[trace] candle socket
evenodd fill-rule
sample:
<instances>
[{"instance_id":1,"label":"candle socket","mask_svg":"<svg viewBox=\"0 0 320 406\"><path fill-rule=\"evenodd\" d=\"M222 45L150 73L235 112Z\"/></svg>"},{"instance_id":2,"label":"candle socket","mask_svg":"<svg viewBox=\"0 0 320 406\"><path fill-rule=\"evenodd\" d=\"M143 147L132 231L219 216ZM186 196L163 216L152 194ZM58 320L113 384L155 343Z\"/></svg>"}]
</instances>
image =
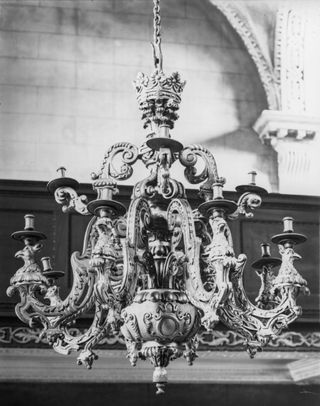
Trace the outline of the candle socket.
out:
<instances>
[{"instance_id":1,"label":"candle socket","mask_svg":"<svg viewBox=\"0 0 320 406\"><path fill-rule=\"evenodd\" d=\"M283 223L283 232L285 233L289 232L293 232L293 220L295 220L291 217L286 217L282 219Z\"/></svg>"},{"instance_id":2,"label":"candle socket","mask_svg":"<svg viewBox=\"0 0 320 406\"><path fill-rule=\"evenodd\" d=\"M107 200L112 200L113 198L114 185L110 187L103 187L98 189L98 199Z\"/></svg>"},{"instance_id":3,"label":"candle socket","mask_svg":"<svg viewBox=\"0 0 320 406\"><path fill-rule=\"evenodd\" d=\"M100 208L99 207L98 212L99 217L104 218L109 216L110 214L110 208L109 210L106 208Z\"/></svg>"},{"instance_id":4,"label":"candle socket","mask_svg":"<svg viewBox=\"0 0 320 406\"><path fill-rule=\"evenodd\" d=\"M256 184L255 179L257 175L257 172L253 171L251 171L247 174L251 175L251 180L250 185L251 185L255 186Z\"/></svg>"},{"instance_id":5,"label":"candle socket","mask_svg":"<svg viewBox=\"0 0 320 406\"><path fill-rule=\"evenodd\" d=\"M43 268L43 271L48 271L52 270L51 261L50 257L44 257L42 258L41 259L42 264Z\"/></svg>"},{"instance_id":6,"label":"candle socket","mask_svg":"<svg viewBox=\"0 0 320 406\"><path fill-rule=\"evenodd\" d=\"M223 199L223 184L221 183L214 183L212 187L213 187L213 200L219 199Z\"/></svg>"},{"instance_id":7,"label":"candle socket","mask_svg":"<svg viewBox=\"0 0 320 406\"><path fill-rule=\"evenodd\" d=\"M261 246L261 256L264 257L270 257L271 255L270 249L270 245L266 243L262 243Z\"/></svg>"},{"instance_id":8,"label":"candle socket","mask_svg":"<svg viewBox=\"0 0 320 406\"><path fill-rule=\"evenodd\" d=\"M169 129L169 127L165 125L163 125L159 127L159 136L165 138L170 138Z\"/></svg>"},{"instance_id":9,"label":"candle socket","mask_svg":"<svg viewBox=\"0 0 320 406\"><path fill-rule=\"evenodd\" d=\"M24 230L34 230L35 226L35 216L31 214L26 214L24 217L25 221L25 225Z\"/></svg>"},{"instance_id":10,"label":"candle socket","mask_svg":"<svg viewBox=\"0 0 320 406\"><path fill-rule=\"evenodd\" d=\"M57 170L58 174L60 171L60 177L65 177L66 169L65 167L59 167Z\"/></svg>"}]
</instances>

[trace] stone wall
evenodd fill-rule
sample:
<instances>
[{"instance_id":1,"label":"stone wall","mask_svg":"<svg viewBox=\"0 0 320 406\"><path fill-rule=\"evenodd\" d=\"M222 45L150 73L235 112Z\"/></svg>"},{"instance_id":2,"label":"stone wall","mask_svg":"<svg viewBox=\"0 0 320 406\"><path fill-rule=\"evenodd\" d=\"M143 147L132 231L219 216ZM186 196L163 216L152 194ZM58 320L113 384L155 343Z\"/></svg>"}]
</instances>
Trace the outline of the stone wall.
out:
<instances>
[{"instance_id":1,"label":"stone wall","mask_svg":"<svg viewBox=\"0 0 320 406\"><path fill-rule=\"evenodd\" d=\"M139 70L149 73L152 69L152 55L149 43L152 39L152 0L1 0L0 21L0 156L0 178L9 179L48 180L56 176L55 169L62 164L68 168L68 175L88 183L92 171L98 170L106 147L117 141L130 141L139 145L144 141L144 136L132 82ZM263 146L251 127L266 105L266 98L255 67L240 39L220 12L206 0L162 0L162 13L164 68L167 73L178 69L187 83L182 100L179 120L172 135L184 143L203 143L215 154L221 175L227 177L226 189L231 190L236 184L248 182L246 172L255 168L261 175L256 181L270 190L276 190L277 182L275 153L269 146Z\"/></svg>"}]
</instances>

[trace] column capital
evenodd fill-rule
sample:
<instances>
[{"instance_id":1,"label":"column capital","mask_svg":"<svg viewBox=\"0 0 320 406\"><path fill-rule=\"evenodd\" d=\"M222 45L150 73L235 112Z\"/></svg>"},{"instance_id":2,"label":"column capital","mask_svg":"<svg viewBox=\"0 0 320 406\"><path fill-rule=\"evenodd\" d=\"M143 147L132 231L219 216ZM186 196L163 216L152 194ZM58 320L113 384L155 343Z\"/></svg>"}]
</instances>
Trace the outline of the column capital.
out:
<instances>
[{"instance_id":1,"label":"column capital","mask_svg":"<svg viewBox=\"0 0 320 406\"><path fill-rule=\"evenodd\" d=\"M278 189L273 191L282 193L295 194L316 195L320 194L320 183L315 181L316 176L320 174L320 161L318 157L318 153L320 140L320 118L302 113L298 115L283 111L264 110L259 117L253 127L264 144L271 145L273 149L277 152L278 166Z\"/></svg>"},{"instance_id":2,"label":"column capital","mask_svg":"<svg viewBox=\"0 0 320 406\"><path fill-rule=\"evenodd\" d=\"M254 124L253 128L258 134L262 142L266 144L270 144L274 146L281 140L309 141L314 139L320 132L320 117L313 116L305 114L293 114L289 112L272 110L264 110Z\"/></svg>"}]
</instances>

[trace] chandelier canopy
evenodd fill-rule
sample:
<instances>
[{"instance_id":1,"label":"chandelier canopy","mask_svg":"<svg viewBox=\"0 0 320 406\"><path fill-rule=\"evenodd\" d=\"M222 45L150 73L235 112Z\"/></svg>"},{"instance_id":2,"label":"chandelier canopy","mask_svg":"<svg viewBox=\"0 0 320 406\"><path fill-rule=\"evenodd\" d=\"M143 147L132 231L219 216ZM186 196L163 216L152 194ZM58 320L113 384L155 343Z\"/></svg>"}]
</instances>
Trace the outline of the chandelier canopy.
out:
<instances>
[{"instance_id":1,"label":"chandelier canopy","mask_svg":"<svg viewBox=\"0 0 320 406\"><path fill-rule=\"evenodd\" d=\"M261 287L255 305L247 298L242 281L246 258L245 254L235 255L228 222L242 216L253 217L252 211L261 205L261 197L268 192L255 184L256 172L251 172L251 183L236 187L239 197L237 202L225 199L223 195L224 178L219 176L215 160L210 151L199 145L184 146L171 136L185 83L177 72L168 76L164 73L161 46L159 0L154 0L154 37L153 44L154 70L150 77L140 72L134 83L144 128L148 131L147 139L140 148L130 143L120 142L110 147L104 157L100 172L92 174L93 188L97 193L97 198L89 203L85 195L77 195L78 181L65 176L65 167L58 168L62 175L48 183L48 191L53 194L64 212L73 211L92 217L85 233L83 251L72 253L73 286L68 296L61 300L57 280L64 273L52 269L49 257L41 258L42 268L36 261L35 257L47 236L35 229L34 215L26 214L24 230L12 233L12 238L23 243L25 247L14 255L25 263L12 277L7 292L9 296L18 291L22 300L16 306L16 313L21 320L31 326L42 325L42 332L56 351L63 354L81 350L77 362L90 368L97 357L92 348L108 334L121 332L126 342L129 360L133 366L140 360L149 359L154 366L153 380L156 384L158 393L163 393L167 379L166 368L170 361L183 356L191 366L196 357L197 335L200 328L213 329L219 320L243 336L245 345L251 357L300 315L302 309L295 303L299 292L308 293L307 284L295 268L293 261L300 257L294 250L295 246L305 241L306 237L293 231L293 218L283 218L283 232L272 237L271 241L279 246L281 259L271 257L269 244L262 244L262 257L252 264L261 280ZM114 198L118 191L116 182L128 180L133 172L133 166L137 160L142 161L150 174L134 185L129 209ZM202 203L192 211L183 184L171 176L171 166L178 161L184 168L185 177L190 184L200 184L199 195ZM68 329L76 319L91 308L95 309L92 326L84 333L74 337ZM197 161L202 162L203 169L198 172ZM277 274L274 268L280 266Z\"/></svg>"}]
</instances>

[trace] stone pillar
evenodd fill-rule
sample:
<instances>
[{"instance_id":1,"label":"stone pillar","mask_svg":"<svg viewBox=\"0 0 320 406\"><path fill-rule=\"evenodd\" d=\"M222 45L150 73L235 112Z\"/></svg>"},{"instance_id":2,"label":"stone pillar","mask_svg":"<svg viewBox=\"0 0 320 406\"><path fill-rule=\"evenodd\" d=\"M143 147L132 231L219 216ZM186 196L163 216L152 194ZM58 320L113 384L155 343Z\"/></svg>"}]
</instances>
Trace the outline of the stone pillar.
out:
<instances>
[{"instance_id":1,"label":"stone pillar","mask_svg":"<svg viewBox=\"0 0 320 406\"><path fill-rule=\"evenodd\" d=\"M320 174L319 142L320 116L318 96L320 92L320 81L319 77L320 65L320 50L318 45L320 41L320 5L316 3L287 2L278 10L276 28L274 58L274 75L279 89L280 101L278 110L264 110L254 125L255 130L263 143L270 143L278 154L278 190L274 190L281 193L315 195L320 194L320 182L317 178Z\"/></svg>"},{"instance_id":2,"label":"stone pillar","mask_svg":"<svg viewBox=\"0 0 320 406\"><path fill-rule=\"evenodd\" d=\"M254 129L259 135L262 142L273 147L277 153L278 157L278 189L273 192L292 194L315 195L320 195L320 183L319 179L320 173L320 145L319 141L320 137L320 117L288 114L282 111L278 111L264 110L254 125Z\"/></svg>"}]
</instances>

